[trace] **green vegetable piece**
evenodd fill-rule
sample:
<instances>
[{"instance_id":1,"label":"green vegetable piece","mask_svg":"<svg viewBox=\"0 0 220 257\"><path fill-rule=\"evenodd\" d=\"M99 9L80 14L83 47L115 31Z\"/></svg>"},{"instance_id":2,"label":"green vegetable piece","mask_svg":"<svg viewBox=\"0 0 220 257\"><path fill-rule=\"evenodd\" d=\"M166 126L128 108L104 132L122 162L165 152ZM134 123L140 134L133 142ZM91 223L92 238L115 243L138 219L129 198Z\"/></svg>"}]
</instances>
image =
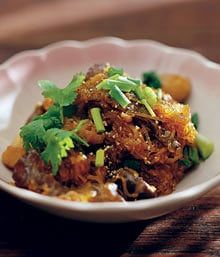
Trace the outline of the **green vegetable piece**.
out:
<instances>
[{"instance_id":1,"label":"green vegetable piece","mask_svg":"<svg viewBox=\"0 0 220 257\"><path fill-rule=\"evenodd\" d=\"M124 108L125 108L129 105L127 104L130 104L130 101L126 96L115 84L110 91L109 93L112 98L119 104Z\"/></svg>"},{"instance_id":2,"label":"green vegetable piece","mask_svg":"<svg viewBox=\"0 0 220 257\"><path fill-rule=\"evenodd\" d=\"M127 79L131 81L132 82L133 82L138 86L142 84L140 83L142 83L140 79L135 79L128 77Z\"/></svg>"},{"instance_id":3,"label":"green vegetable piece","mask_svg":"<svg viewBox=\"0 0 220 257\"><path fill-rule=\"evenodd\" d=\"M58 170L62 160L62 158L67 157L67 150L68 152L71 148L75 148L71 137L72 133L68 131L63 130L54 128L48 130L47 131L44 138L44 139L46 143L46 147L44 151L41 154L42 159L44 160L46 164L51 164L52 168L52 174L55 175L57 174Z\"/></svg>"},{"instance_id":4,"label":"green vegetable piece","mask_svg":"<svg viewBox=\"0 0 220 257\"><path fill-rule=\"evenodd\" d=\"M100 149L96 151L96 155L95 164L96 167L100 167L104 166L105 153L103 149Z\"/></svg>"},{"instance_id":5,"label":"green vegetable piece","mask_svg":"<svg viewBox=\"0 0 220 257\"><path fill-rule=\"evenodd\" d=\"M24 144L24 148L27 150L33 148L39 151L43 148L45 144L44 139L45 134L47 130L54 127L55 128L60 128L62 125L62 108L58 106L54 105L52 105L45 114L36 117L34 120L20 128L20 135L23 139Z\"/></svg>"},{"instance_id":6,"label":"green vegetable piece","mask_svg":"<svg viewBox=\"0 0 220 257\"><path fill-rule=\"evenodd\" d=\"M198 149L195 147L189 147L188 150L188 154L189 158L192 162L193 165L198 165L200 162L199 158Z\"/></svg>"},{"instance_id":7,"label":"green vegetable piece","mask_svg":"<svg viewBox=\"0 0 220 257\"><path fill-rule=\"evenodd\" d=\"M74 141L86 146L87 147L89 147L89 145L85 140L80 137L74 132L73 132L71 136Z\"/></svg>"},{"instance_id":8,"label":"green vegetable piece","mask_svg":"<svg viewBox=\"0 0 220 257\"><path fill-rule=\"evenodd\" d=\"M105 130L105 128L102 120L101 113L101 109L97 107L93 108L92 107L91 112L92 118L96 127L97 132L99 133L103 133Z\"/></svg>"},{"instance_id":9,"label":"green vegetable piece","mask_svg":"<svg viewBox=\"0 0 220 257\"><path fill-rule=\"evenodd\" d=\"M35 120L37 121L33 121L22 127L21 127L20 131L20 135L23 140L24 149L29 150L32 148L39 150L44 147L44 141L43 139L46 132L43 121L41 120Z\"/></svg>"},{"instance_id":10,"label":"green vegetable piece","mask_svg":"<svg viewBox=\"0 0 220 257\"><path fill-rule=\"evenodd\" d=\"M193 113L191 119L191 120L194 125L196 129L198 129L199 123L199 118L198 113Z\"/></svg>"},{"instance_id":11,"label":"green vegetable piece","mask_svg":"<svg viewBox=\"0 0 220 257\"><path fill-rule=\"evenodd\" d=\"M99 89L111 90L114 85L118 86L121 91L126 92L131 92L129 91L134 90L137 85L135 82L128 78L124 76L115 75L107 79L104 80L96 86L98 90Z\"/></svg>"},{"instance_id":12,"label":"green vegetable piece","mask_svg":"<svg viewBox=\"0 0 220 257\"><path fill-rule=\"evenodd\" d=\"M63 120L63 108L58 105L54 104L47 110L47 112L34 118L34 120L44 120L44 123L46 127L46 129L51 128L51 126L46 126L47 121L52 119L53 121L54 119L54 127L56 127L58 128L62 126Z\"/></svg>"},{"instance_id":13,"label":"green vegetable piece","mask_svg":"<svg viewBox=\"0 0 220 257\"><path fill-rule=\"evenodd\" d=\"M141 102L145 107L148 111L152 117L156 117L156 115L151 107L148 103L146 99L142 99Z\"/></svg>"},{"instance_id":14,"label":"green vegetable piece","mask_svg":"<svg viewBox=\"0 0 220 257\"><path fill-rule=\"evenodd\" d=\"M113 67L113 66L109 68L108 71L108 76L110 77L117 74L122 75L123 75L124 71L122 68Z\"/></svg>"},{"instance_id":15,"label":"green vegetable piece","mask_svg":"<svg viewBox=\"0 0 220 257\"><path fill-rule=\"evenodd\" d=\"M149 87L145 87L144 90L144 94L145 98L151 107L155 107L154 106L157 102L157 96L153 89Z\"/></svg>"},{"instance_id":16,"label":"green vegetable piece","mask_svg":"<svg viewBox=\"0 0 220 257\"><path fill-rule=\"evenodd\" d=\"M183 154L184 152L184 158L181 162L186 168L190 168L194 166L199 164L200 162L198 151L198 149L196 147L186 146L184 148Z\"/></svg>"},{"instance_id":17,"label":"green vegetable piece","mask_svg":"<svg viewBox=\"0 0 220 257\"><path fill-rule=\"evenodd\" d=\"M85 78L86 77L82 74L78 74L74 76L72 80L66 87L62 89L57 87L53 82L46 80L39 81L38 84L43 91L42 93L44 97L47 97L52 99L55 103L60 105L61 106L67 106L73 103L77 95L76 89L82 84Z\"/></svg>"},{"instance_id":18,"label":"green vegetable piece","mask_svg":"<svg viewBox=\"0 0 220 257\"><path fill-rule=\"evenodd\" d=\"M188 170L191 166L192 168L192 164L191 160L187 159L183 159L182 161L181 159L181 164L183 164Z\"/></svg>"},{"instance_id":19,"label":"green vegetable piece","mask_svg":"<svg viewBox=\"0 0 220 257\"><path fill-rule=\"evenodd\" d=\"M144 99L145 98L144 91L144 87L140 85L141 86L137 86L134 91L134 92L139 99L140 100Z\"/></svg>"},{"instance_id":20,"label":"green vegetable piece","mask_svg":"<svg viewBox=\"0 0 220 257\"><path fill-rule=\"evenodd\" d=\"M156 73L152 71L148 72L144 72L143 75L143 83L150 87L154 88L156 89L161 88L162 85L160 79Z\"/></svg>"},{"instance_id":21,"label":"green vegetable piece","mask_svg":"<svg viewBox=\"0 0 220 257\"><path fill-rule=\"evenodd\" d=\"M139 171L141 167L141 164L139 160L133 159L126 159L123 164L124 166L135 170Z\"/></svg>"},{"instance_id":22,"label":"green vegetable piece","mask_svg":"<svg viewBox=\"0 0 220 257\"><path fill-rule=\"evenodd\" d=\"M198 150L200 154L203 159L204 160L205 160L212 154L214 150L214 146L213 142L212 142L207 138L204 136L200 134L197 134L196 141L196 145L197 143Z\"/></svg>"}]
</instances>

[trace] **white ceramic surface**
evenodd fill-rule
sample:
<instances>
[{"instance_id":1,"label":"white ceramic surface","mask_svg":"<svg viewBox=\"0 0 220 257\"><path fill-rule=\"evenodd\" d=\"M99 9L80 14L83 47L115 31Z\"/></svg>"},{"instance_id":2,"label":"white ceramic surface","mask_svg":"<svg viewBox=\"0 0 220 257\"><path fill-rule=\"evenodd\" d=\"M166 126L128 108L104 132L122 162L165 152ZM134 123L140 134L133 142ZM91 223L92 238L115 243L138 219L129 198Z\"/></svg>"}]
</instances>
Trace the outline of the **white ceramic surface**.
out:
<instances>
[{"instance_id":1,"label":"white ceramic surface","mask_svg":"<svg viewBox=\"0 0 220 257\"><path fill-rule=\"evenodd\" d=\"M202 195L220 183L220 142L219 138L220 128L220 65L213 63L196 53L188 50L172 48L156 42L145 40L126 41L116 38L100 38L83 42L71 41L59 42L39 50L27 51L16 55L0 66L0 155L33 110L36 103L41 99L40 91L35 82L40 79L49 79L54 81L59 85L63 85L70 80L73 74L80 71L86 71L88 67L96 63L103 63L108 62L114 65L123 67L130 75L139 77L144 70L156 70L160 72L172 72L181 74L189 77L193 85L192 95L189 102L193 111L197 111L200 115L200 131L215 142L215 150L212 156L195 170L187 175L178 185L176 191L169 195L153 199L122 203L82 203L66 201L34 193L23 189L17 188L9 184L12 180L10 171L0 164L0 189L30 204L55 214L66 217L75 219L98 222L122 222L148 219L162 215L177 209Z\"/></svg>"}]
</instances>

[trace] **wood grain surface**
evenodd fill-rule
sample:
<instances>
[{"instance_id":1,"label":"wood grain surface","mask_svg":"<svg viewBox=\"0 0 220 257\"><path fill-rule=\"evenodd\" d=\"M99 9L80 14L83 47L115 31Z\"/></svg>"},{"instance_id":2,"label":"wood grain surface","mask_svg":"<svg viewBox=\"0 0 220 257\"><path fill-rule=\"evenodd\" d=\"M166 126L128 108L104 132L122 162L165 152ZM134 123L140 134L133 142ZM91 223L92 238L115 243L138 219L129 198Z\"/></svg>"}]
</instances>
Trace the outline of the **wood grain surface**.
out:
<instances>
[{"instance_id":1,"label":"wood grain surface","mask_svg":"<svg viewBox=\"0 0 220 257\"><path fill-rule=\"evenodd\" d=\"M127 39L147 38L166 43L173 46L194 49L214 61L220 62L220 0L138 0L134 1L130 0L84 0L80 1L60 0L0 0L0 63L16 53L26 49L38 48L55 41L70 39L82 40L100 36L117 36ZM198 200L183 208L166 216L147 221L124 224L98 224L86 223L68 220L53 216L24 204L0 191L0 257L59 256L101 256L105 257L112 256L135 257L199 257L220 256L220 186Z\"/></svg>"}]
</instances>

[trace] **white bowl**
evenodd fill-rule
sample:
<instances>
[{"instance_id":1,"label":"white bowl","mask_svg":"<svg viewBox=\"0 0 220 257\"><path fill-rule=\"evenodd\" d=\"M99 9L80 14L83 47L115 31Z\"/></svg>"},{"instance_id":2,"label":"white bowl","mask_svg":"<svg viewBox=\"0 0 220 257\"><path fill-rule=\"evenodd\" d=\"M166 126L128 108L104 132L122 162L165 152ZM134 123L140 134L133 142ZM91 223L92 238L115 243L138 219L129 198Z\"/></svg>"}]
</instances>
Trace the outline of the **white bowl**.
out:
<instances>
[{"instance_id":1,"label":"white bowl","mask_svg":"<svg viewBox=\"0 0 220 257\"><path fill-rule=\"evenodd\" d=\"M68 82L74 73L87 70L87 68L96 63L103 63L108 62L114 65L123 67L130 75L140 76L143 71L156 70L162 73L171 72L178 73L189 77L193 84L193 88L190 103L192 111L197 111L200 116L200 131L215 142L215 150L213 155L185 177L178 185L175 192L169 195L153 199L141 200L134 202L118 203L83 203L67 201L42 195L10 185L12 181L11 172L0 163L0 189L30 204L55 214L74 219L98 222L123 222L147 219L163 215L179 208L202 195L220 183L220 142L219 138L220 128L220 66L191 51L169 47L153 41L143 40L128 41L108 37L89 40L84 42L72 41L66 41L53 44L40 50L26 51L16 55L0 66L0 154L18 132L19 128L26 120L33 110L35 105L41 98L40 91L36 85L36 81L40 79L50 79L61 85Z\"/></svg>"}]
</instances>

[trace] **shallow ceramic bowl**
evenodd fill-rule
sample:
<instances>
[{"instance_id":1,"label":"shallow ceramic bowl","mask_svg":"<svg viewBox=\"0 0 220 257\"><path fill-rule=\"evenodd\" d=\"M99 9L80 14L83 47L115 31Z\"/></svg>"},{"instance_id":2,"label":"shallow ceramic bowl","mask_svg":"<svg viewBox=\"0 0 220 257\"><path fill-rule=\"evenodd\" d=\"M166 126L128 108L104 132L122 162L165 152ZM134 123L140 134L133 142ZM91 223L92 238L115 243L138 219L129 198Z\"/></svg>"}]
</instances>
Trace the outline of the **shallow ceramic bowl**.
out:
<instances>
[{"instance_id":1,"label":"shallow ceramic bowl","mask_svg":"<svg viewBox=\"0 0 220 257\"><path fill-rule=\"evenodd\" d=\"M38 79L47 79L55 81L59 85L63 85L69 81L74 73L87 70L87 68L96 63L103 63L107 62L125 69L130 75L139 77L145 70L156 70L161 73L178 73L189 77L193 86L190 102L192 110L200 113L200 131L215 142L215 150L213 155L185 177L178 185L175 192L169 195L154 199L140 200L135 202L117 203L83 203L66 201L38 194L10 185L12 181L11 172L0 163L0 189L32 205L61 216L75 219L98 222L123 222L147 219L163 215L179 208L202 195L220 183L220 142L219 138L220 128L220 85L220 66L191 51L169 47L156 42L145 40L126 41L116 38L100 38L83 42L71 41L60 42L39 50L23 52L13 57L0 66L0 154L11 141L27 118L32 112L37 101L41 100L40 89L35 85Z\"/></svg>"}]
</instances>

